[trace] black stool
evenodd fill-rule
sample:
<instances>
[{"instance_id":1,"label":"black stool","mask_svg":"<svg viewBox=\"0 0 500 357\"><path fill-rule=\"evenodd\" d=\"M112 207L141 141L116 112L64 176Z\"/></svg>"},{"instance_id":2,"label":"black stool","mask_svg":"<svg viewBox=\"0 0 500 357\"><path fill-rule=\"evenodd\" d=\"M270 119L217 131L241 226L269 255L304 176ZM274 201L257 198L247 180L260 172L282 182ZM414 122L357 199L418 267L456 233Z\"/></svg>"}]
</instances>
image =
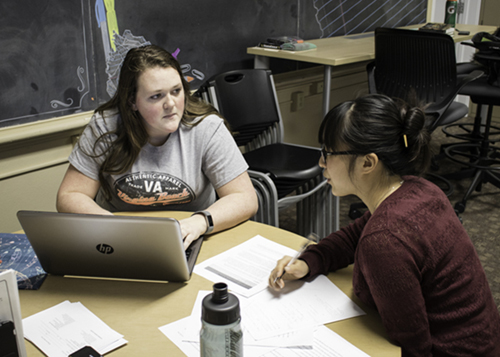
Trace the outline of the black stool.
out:
<instances>
[{"instance_id":1,"label":"black stool","mask_svg":"<svg viewBox=\"0 0 500 357\"><path fill-rule=\"evenodd\" d=\"M455 204L455 210L460 213L464 212L467 200L474 191L481 191L482 184L486 183L490 183L500 188L500 147L494 145L500 138L492 138L500 133L500 127L491 124L493 107L500 106L500 87L494 86L489 84L486 77L481 78L469 83L459 93L470 97L472 102L478 105L474 124L456 124L447 126L443 130L448 135L461 139L467 140L467 142L451 145L444 149L445 155L452 160L470 168L453 175L456 177L473 177L472 183L462 199ZM486 121L483 125L481 117L481 106L487 106L488 110ZM456 134L452 133L451 127L461 125L462 133Z\"/></svg>"}]
</instances>

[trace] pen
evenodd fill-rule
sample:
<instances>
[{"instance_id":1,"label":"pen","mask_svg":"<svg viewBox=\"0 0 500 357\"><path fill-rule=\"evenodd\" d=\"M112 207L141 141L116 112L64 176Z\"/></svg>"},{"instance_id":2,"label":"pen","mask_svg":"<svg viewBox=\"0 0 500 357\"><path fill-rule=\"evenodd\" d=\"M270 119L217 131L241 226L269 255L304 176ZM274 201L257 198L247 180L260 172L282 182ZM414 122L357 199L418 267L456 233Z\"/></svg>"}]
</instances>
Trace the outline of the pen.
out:
<instances>
[{"instance_id":1,"label":"pen","mask_svg":"<svg viewBox=\"0 0 500 357\"><path fill-rule=\"evenodd\" d=\"M304 243L297 253L288 263L285 267L285 268L293 264L305 250L309 244L313 241L317 242L318 238L317 234L313 233L310 233L307 237L307 242ZM278 276L273 280L275 284L277 280L282 278L285 273L284 269L283 272L280 276Z\"/></svg>"}]
</instances>

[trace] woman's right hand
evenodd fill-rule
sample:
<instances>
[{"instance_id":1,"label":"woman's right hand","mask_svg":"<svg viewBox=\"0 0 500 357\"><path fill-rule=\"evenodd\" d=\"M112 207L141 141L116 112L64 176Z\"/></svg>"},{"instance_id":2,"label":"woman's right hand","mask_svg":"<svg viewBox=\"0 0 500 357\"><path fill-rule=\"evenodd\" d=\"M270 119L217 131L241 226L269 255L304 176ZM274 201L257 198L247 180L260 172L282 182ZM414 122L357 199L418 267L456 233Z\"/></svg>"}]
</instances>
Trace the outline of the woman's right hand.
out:
<instances>
[{"instance_id":1,"label":"woman's right hand","mask_svg":"<svg viewBox=\"0 0 500 357\"><path fill-rule=\"evenodd\" d=\"M269 277L269 286L275 290L279 290L285 288L285 280L297 280L302 278L309 273L309 268L305 261L298 259L292 264L288 266L287 265L293 258L289 256L286 256L279 260L276 267L274 268Z\"/></svg>"}]
</instances>

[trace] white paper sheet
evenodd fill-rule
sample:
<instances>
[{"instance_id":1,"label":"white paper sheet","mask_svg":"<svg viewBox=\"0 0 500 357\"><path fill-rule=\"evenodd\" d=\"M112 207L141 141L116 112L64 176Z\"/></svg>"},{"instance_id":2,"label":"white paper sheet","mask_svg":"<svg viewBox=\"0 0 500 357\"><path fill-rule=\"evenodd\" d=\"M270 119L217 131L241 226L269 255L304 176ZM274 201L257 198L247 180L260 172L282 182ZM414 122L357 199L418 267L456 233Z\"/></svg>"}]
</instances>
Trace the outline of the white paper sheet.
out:
<instances>
[{"instance_id":1,"label":"white paper sheet","mask_svg":"<svg viewBox=\"0 0 500 357\"><path fill-rule=\"evenodd\" d=\"M244 346L277 347L312 346L313 340L313 329L303 328L297 328L291 333L280 334L256 341L246 327L246 319L243 318L241 324L244 336ZM203 298L207 295L211 293L211 291L199 291L198 296L196 300L190 317L185 320L184 330L182 333L183 337L183 341L195 342L199 342L199 332L201 328L201 307ZM240 304L240 311L245 311L248 304L252 299L239 298Z\"/></svg>"},{"instance_id":2,"label":"white paper sheet","mask_svg":"<svg viewBox=\"0 0 500 357\"><path fill-rule=\"evenodd\" d=\"M29 317L23 319L23 325L25 338L31 341L49 357L66 357L72 353L85 346L91 346L102 355L126 343L122 335L113 330L80 303L71 303L67 300L57 305Z\"/></svg>"},{"instance_id":3,"label":"white paper sheet","mask_svg":"<svg viewBox=\"0 0 500 357\"><path fill-rule=\"evenodd\" d=\"M186 341L185 340L183 333L192 326L190 321L191 317L188 317L166 325L159 328L159 330L175 344L188 357L200 357L200 347L199 338L197 342ZM262 356L274 349L273 347L267 347L245 346L244 344L244 357Z\"/></svg>"},{"instance_id":4,"label":"white paper sheet","mask_svg":"<svg viewBox=\"0 0 500 357\"><path fill-rule=\"evenodd\" d=\"M169 324L159 327L159 330L173 342L186 356L191 357L200 357L200 348L199 339L195 342L186 341L183 334L192 324L190 317L186 317Z\"/></svg>"},{"instance_id":5,"label":"white paper sheet","mask_svg":"<svg viewBox=\"0 0 500 357\"><path fill-rule=\"evenodd\" d=\"M265 357L370 357L366 353L362 351L325 326L321 326L314 332L314 342L312 348L279 348L260 356Z\"/></svg>"},{"instance_id":6,"label":"white paper sheet","mask_svg":"<svg viewBox=\"0 0 500 357\"><path fill-rule=\"evenodd\" d=\"M267 288L269 275L276 265L277 261L285 255L293 256L296 252L292 249L271 241L259 235L239 245L205 261L195 266L194 272L213 282L224 282L228 285L229 289L245 297L249 297Z\"/></svg>"},{"instance_id":7,"label":"white paper sheet","mask_svg":"<svg viewBox=\"0 0 500 357\"><path fill-rule=\"evenodd\" d=\"M285 290L278 292L267 289L254 296L242 312L246 327L256 341L281 334L294 332L299 328L308 328L365 314L362 309L358 306L325 276L321 275L311 282L294 281L287 283Z\"/></svg>"},{"instance_id":8,"label":"white paper sheet","mask_svg":"<svg viewBox=\"0 0 500 357\"><path fill-rule=\"evenodd\" d=\"M244 353L245 357L370 357L368 355L347 341L331 330L324 326L319 326L313 332L313 344L309 346L286 348L261 347L244 345ZM180 348L183 353L189 357L200 357L200 347L199 342L192 342L184 341L183 331L187 329L190 324L189 317L177 321L159 328L161 332Z\"/></svg>"}]
</instances>

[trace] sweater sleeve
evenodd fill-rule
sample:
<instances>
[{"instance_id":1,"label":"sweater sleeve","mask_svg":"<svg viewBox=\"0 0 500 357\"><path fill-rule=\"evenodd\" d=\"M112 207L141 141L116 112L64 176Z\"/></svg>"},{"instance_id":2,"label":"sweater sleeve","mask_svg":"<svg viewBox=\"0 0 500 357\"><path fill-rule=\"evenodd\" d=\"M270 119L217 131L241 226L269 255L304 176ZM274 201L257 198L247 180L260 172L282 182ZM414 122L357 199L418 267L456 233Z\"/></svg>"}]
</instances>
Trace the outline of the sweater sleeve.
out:
<instances>
[{"instance_id":1,"label":"sweater sleeve","mask_svg":"<svg viewBox=\"0 0 500 357\"><path fill-rule=\"evenodd\" d=\"M321 274L328 274L328 272L334 271L346 267L354 262L354 254L360 237L366 223L371 216L369 211L349 225L336 232L333 233L321 240L318 244L310 246L299 258L305 261L309 267L310 273L304 278L312 279Z\"/></svg>"},{"instance_id":2,"label":"sweater sleeve","mask_svg":"<svg viewBox=\"0 0 500 357\"><path fill-rule=\"evenodd\" d=\"M386 231L379 231L363 238L358 247L356 263L368 287L366 291L355 291L362 301L373 300L381 316L383 323L390 338L402 348L402 356L431 356L432 343L425 302L420 283L422 278L418 264L410 248L406 244ZM363 296L363 294L372 296Z\"/></svg>"}]
</instances>

